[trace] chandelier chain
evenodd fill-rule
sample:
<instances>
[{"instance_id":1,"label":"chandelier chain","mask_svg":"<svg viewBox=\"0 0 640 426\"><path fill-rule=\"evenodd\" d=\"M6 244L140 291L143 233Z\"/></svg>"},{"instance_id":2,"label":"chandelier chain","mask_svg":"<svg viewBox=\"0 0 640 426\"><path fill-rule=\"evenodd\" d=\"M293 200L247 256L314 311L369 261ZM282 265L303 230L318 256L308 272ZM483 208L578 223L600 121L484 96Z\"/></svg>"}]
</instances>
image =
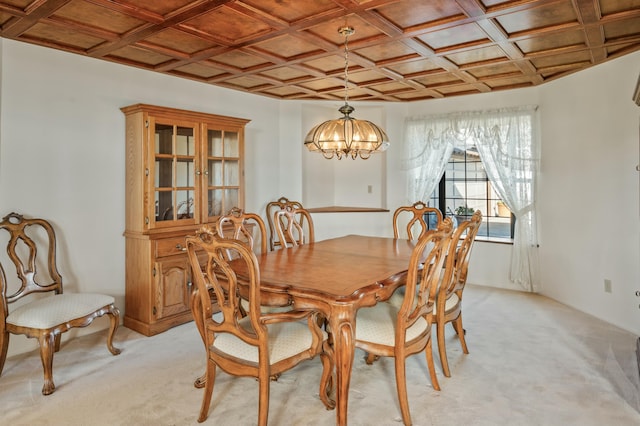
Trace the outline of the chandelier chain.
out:
<instances>
[{"instance_id":1,"label":"chandelier chain","mask_svg":"<svg viewBox=\"0 0 640 426\"><path fill-rule=\"evenodd\" d=\"M349 33L350 32L346 31L344 32L345 36L345 51L344 55L345 61L345 69L344 73L345 75L344 79L345 95L345 104L349 103L348 102L348 52L349 54L348 47L348 39Z\"/></svg>"}]
</instances>

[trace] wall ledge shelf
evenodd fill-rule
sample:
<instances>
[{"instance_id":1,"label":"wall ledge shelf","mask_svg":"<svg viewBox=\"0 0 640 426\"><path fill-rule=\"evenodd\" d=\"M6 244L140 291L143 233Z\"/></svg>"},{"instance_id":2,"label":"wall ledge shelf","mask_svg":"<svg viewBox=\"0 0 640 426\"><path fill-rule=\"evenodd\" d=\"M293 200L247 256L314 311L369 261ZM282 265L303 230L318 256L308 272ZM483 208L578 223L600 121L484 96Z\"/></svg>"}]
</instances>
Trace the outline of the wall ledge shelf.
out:
<instances>
[{"instance_id":1,"label":"wall ledge shelf","mask_svg":"<svg viewBox=\"0 0 640 426\"><path fill-rule=\"evenodd\" d=\"M389 212L389 210L381 208L357 207L331 206L323 207L310 208L306 209L311 213L352 213Z\"/></svg>"}]
</instances>

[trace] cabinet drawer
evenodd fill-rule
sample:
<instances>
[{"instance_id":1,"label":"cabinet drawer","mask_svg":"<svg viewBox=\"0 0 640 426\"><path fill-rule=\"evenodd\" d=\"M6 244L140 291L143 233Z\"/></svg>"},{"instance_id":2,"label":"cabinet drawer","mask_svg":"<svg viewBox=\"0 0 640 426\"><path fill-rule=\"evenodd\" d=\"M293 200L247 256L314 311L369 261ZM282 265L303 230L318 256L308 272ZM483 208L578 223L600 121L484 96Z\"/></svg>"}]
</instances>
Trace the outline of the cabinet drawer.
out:
<instances>
[{"instance_id":1,"label":"cabinet drawer","mask_svg":"<svg viewBox=\"0 0 640 426\"><path fill-rule=\"evenodd\" d=\"M160 239L156 241L156 257L164 257L184 253L186 248L185 237L184 236L180 237L176 237L172 238Z\"/></svg>"}]
</instances>

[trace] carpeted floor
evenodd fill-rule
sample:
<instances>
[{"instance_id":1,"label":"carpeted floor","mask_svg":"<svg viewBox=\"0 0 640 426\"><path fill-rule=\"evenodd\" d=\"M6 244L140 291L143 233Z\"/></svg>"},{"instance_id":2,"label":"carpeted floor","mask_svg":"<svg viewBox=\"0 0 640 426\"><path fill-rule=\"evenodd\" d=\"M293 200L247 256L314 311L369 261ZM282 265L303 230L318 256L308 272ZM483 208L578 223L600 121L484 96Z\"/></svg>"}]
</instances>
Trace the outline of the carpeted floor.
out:
<instances>
[{"instance_id":1,"label":"carpeted floor","mask_svg":"<svg viewBox=\"0 0 640 426\"><path fill-rule=\"evenodd\" d=\"M447 378L441 374L436 351L436 363L442 390L438 393L431 388L424 356L418 355L407 360L409 401L414 425L640 425L639 379L635 353L636 336L541 296L469 285L465 291L464 318L470 355L463 355L452 328L448 327L448 353L453 377ZM57 388L53 396L41 396L42 370L38 352L8 358L0 382L0 425L195 425L203 391L193 387L193 382L204 370L204 349L193 322L153 337L145 337L121 326L116 337L116 345L124 351L114 358L105 348L105 331L71 340L54 356L54 378ZM269 423L273 425L335 425L335 411L326 411L317 396L321 366L318 358L300 365L271 384ZM371 366L365 365L362 352L358 351L354 362L349 403L349 425L394 425L402 423L397 401L392 359L382 359ZM233 377L219 372L207 425L256 425L258 386L254 379Z\"/></svg>"}]
</instances>

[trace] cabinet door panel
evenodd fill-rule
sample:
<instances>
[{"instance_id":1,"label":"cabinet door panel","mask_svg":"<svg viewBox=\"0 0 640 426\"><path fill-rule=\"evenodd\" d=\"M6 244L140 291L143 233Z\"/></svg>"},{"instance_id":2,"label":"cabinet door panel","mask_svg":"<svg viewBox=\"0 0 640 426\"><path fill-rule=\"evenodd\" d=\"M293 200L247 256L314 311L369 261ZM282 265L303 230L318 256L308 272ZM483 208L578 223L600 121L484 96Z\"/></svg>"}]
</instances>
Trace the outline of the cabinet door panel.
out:
<instances>
[{"instance_id":1,"label":"cabinet door panel","mask_svg":"<svg viewBox=\"0 0 640 426\"><path fill-rule=\"evenodd\" d=\"M156 318L159 319L167 316L181 313L190 309L189 301L190 283L190 267L186 256L181 256L177 259L164 259L157 262L155 267L156 273L156 299L154 308Z\"/></svg>"},{"instance_id":2,"label":"cabinet door panel","mask_svg":"<svg viewBox=\"0 0 640 426\"><path fill-rule=\"evenodd\" d=\"M153 185L155 205L154 212L155 222L170 222L194 219L194 210L196 186L196 167L198 127L197 123L183 122L179 124L170 124L151 120L155 139L153 157L154 155Z\"/></svg>"}]
</instances>

